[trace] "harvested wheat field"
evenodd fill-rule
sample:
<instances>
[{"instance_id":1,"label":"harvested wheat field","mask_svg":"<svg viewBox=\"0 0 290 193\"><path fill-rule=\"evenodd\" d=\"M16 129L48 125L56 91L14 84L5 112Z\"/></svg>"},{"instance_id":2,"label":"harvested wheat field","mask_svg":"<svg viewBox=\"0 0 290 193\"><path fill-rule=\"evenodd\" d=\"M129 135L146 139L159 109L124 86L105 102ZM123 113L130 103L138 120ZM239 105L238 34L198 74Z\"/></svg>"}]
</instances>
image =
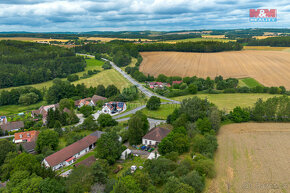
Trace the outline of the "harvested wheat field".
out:
<instances>
[{"instance_id":1,"label":"harvested wheat field","mask_svg":"<svg viewBox=\"0 0 290 193\"><path fill-rule=\"evenodd\" d=\"M226 125L221 128L217 137L219 146L215 158L215 164L217 175L214 179L208 181L206 191L204 192L211 193L269 193L267 192L283 193L290 192L290 123L244 123L242 124L234 124Z\"/></svg>"},{"instance_id":2,"label":"harvested wheat field","mask_svg":"<svg viewBox=\"0 0 290 193\"><path fill-rule=\"evenodd\" d=\"M288 89L290 89L290 53L282 51L269 51L247 50L241 51L233 51L213 53L197 53L175 52L145 52L141 53L143 60L139 69L146 74L150 74L156 76L159 74L164 74L168 76L179 76L183 77L188 76L195 76L204 78L209 77L213 78L218 75L221 75L226 78L232 77L237 78L252 77L265 86L284 86Z\"/></svg>"}]
</instances>

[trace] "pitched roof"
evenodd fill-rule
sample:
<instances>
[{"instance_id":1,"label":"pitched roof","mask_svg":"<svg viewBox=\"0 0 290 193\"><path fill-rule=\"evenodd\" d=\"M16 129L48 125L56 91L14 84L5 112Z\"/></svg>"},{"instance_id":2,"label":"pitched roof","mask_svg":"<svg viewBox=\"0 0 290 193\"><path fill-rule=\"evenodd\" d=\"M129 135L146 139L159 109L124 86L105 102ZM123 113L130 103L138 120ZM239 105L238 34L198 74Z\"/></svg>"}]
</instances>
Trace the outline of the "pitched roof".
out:
<instances>
[{"instance_id":1,"label":"pitched roof","mask_svg":"<svg viewBox=\"0 0 290 193\"><path fill-rule=\"evenodd\" d=\"M183 82L182 80L178 81L172 81L172 84L179 84Z\"/></svg>"},{"instance_id":2,"label":"pitched roof","mask_svg":"<svg viewBox=\"0 0 290 193\"><path fill-rule=\"evenodd\" d=\"M35 141L37 138L40 132L38 131L37 131L33 130L35 131L30 131L15 133L14 135L14 139L17 140L29 140L30 138L30 141Z\"/></svg>"},{"instance_id":3,"label":"pitched roof","mask_svg":"<svg viewBox=\"0 0 290 193\"><path fill-rule=\"evenodd\" d=\"M96 142L98 138L96 136L88 135L82 139L72 144L53 154L45 158L45 159L49 165L51 167L55 166L64 161L70 158Z\"/></svg>"},{"instance_id":4,"label":"pitched roof","mask_svg":"<svg viewBox=\"0 0 290 193\"><path fill-rule=\"evenodd\" d=\"M1 125L0 126L1 127L3 131L10 131L16 129L23 128L24 126L24 122L22 121L16 121L14 122L9 122L5 124Z\"/></svg>"},{"instance_id":5,"label":"pitched roof","mask_svg":"<svg viewBox=\"0 0 290 193\"><path fill-rule=\"evenodd\" d=\"M144 136L142 137L145 139L147 139L156 141L160 141L170 133L170 130L165 128L160 127L156 127L152 129Z\"/></svg>"},{"instance_id":6,"label":"pitched roof","mask_svg":"<svg viewBox=\"0 0 290 193\"><path fill-rule=\"evenodd\" d=\"M101 100L106 100L107 98L101 96L95 95L92 97L92 101L95 105L96 103L97 102Z\"/></svg>"},{"instance_id":7,"label":"pitched roof","mask_svg":"<svg viewBox=\"0 0 290 193\"><path fill-rule=\"evenodd\" d=\"M74 102L75 106L79 106L81 102L82 103L86 103L86 101L90 101L91 100L90 96L89 98L85 98L83 99L77 100Z\"/></svg>"},{"instance_id":8,"label":"pitched roof","mask_svg":"<svg viewBox=\"0 0 290 193\"><path fill-rule=\"evenodd\" d=\"M81 165L84 165L89 167L90 166L96 161L96 159L93 155L80 162L76 164L75 163L75 167L77 167Z\"/></svg>"},{"instance_id":9,"label":"pitched roof","mask_svg":"<svg viewBox=\"0 0 290 193\"><path fill-rule=\"evenodd\" d=\"M25 151L29 153L35 153L36 141L32 141L32 142L21 143L22 146Z\"/></svg>"}]
</instances>

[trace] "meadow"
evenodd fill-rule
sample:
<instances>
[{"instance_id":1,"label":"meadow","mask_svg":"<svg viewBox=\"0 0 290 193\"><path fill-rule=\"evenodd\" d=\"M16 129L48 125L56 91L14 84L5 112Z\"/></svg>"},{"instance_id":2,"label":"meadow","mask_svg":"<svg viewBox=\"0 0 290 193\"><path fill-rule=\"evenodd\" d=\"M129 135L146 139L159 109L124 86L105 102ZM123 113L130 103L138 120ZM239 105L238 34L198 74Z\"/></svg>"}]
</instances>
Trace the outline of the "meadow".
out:
<instances>
[{"instance_id":1,"label":"meadow","mask_svg":"<svg viewBox=\"0 0 290 193\"><path fill-rule=\"evenodd\" d=\"M244 123L240 124L231 124L221 127L217 136L219 146L215 156L216 178L207 181L206 193L220 192L259 193L269 192L282 193L290 192L290 181L289 177L290 171L289 165L290 155L290 123Z\"/></svg>"},{"instance_id":2,"label":"meadow","mask_svg":"<svg viewBox=\"0 0 290 193\"><path fill-rule=\"evenodd\" d=\"M179 101L181 101L186 98L190 98L195 96L199 97L203 99L207 98L208 100L218 106L219 109L224 110L227 112L231 111L231 110L237 106L245 107L249 107L253 106L256 101L260 98L265 99L263 100L276 96L282 96L280 95L265 94L247 93L230 93L228 94L203 94L189 95L171 98L172 99Z\"/></svg>"},{"instance_id":3,"label":"meadow","mask_svg":"<svg viewBox=\"0 0 290 193\"><path fill-rule=\"evenodd\" d=\"M282 51L271 51L249 50L243 50L241 51L232 51L213 53L197 53L175 52L142 52L143 61L140 66L140 71L146 74L152 75L156 77L160 74L164 74L168 76L179 76L183 77L190 76L195 76L204 78L209 77L213 78L221 74L225 78L246 78L250 77L256 79L257 81L265 86L284 86L288 89L290 89L290 53Z\"/></svg>"}]
</instances>

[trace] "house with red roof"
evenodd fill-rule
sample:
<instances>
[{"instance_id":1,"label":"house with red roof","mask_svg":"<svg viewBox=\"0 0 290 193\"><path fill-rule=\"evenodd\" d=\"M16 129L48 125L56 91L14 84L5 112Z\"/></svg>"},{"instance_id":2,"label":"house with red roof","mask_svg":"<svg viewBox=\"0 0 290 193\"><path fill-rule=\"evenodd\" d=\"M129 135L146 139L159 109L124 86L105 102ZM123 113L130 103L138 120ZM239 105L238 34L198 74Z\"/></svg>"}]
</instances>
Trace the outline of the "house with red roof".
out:
<instances>
[{"instance_id":1,"label":"house with red roof","mask_svg":"<svg viewBox=\"0 0 290 193\"><path fill-rule=\"evenodd\" d=\"M156 89L157 88L161 89L165 87L170 87L170 84L169 83L157 82L148 82L147 85L152 89Z\"/></svg>"},{"instance_id":2,"label":"house with red roof","mask_svg":"<svg viewBox=\"0 0 290 193\"><path fill-rule=\"evenodd\" d=\"M82 108L80 107L88 105L92 106L96 106L97 102L99 101L103 101L107 99L107 98L101 96L95 95L91 98L92 97L82 99L75 101L75 106L79 108Z\"/></svg>"},{"instance_id":3,"label":"house with red roof","mask_svg":"<svg viewBox=\"0 0 290 193\"><path fill-rule=\"evenodd\" d=\"M142 137L142 144L146 146L149 145L153 146L157 146L161 141L164 138L169 134L171 130L165 128L159 127L154 127L156 128L152 128L146 135Z\"/></svg>"},{"instance_id":4,"label":"house with red roof","mask_svg":"<svg viewBox=\"0 0 290 193\"><path fill-rule=\"evenodd\" d=\"M184 81L181 80L179 81L172 81L172 85L176 84L180 84Z\"/></svg>"},{"instance_id":5,"label":"house with red roof","mask_svg":"<svg viewBox=\"0 0 290 193\"><path fill-rule=\"evenodd\" d=\"M45 124L43 125L47 124L47 120L48 112L50 109L56 110L54 109L59 108L59 104L51 104L53 105L42 106L37 110L35 110L31 112L31 116L34 118L39 116L42 115L43 124Z\"/></svg>"},{"instance_id":6,"label":"house with red roof","mask_svg":"<svg viewBox=\"0 0 290 193\"><path fill-rule=\"evenodd\" d=\"M30 131L15 133L14 136L14 143L18 143L29 142L36 141L37 138L40 132L38 131L32 130L34 131Z\"/></svg>"},{"instance_id":7,"label":"house with red roof","mask_svg":"<svg viewBox=\"0 0 290 193\"><path fill-rule=\"evenodd\" d=\"M104 132L98 131L95 132L74 143L68 146L53 154L46 157L43 161L44 166L52 168L52 170L57 170L63 167L69 166L70 165L74 163L77 159L86 154L91 150L95 148L97 140L99 139Z\"/></svg>"}]
</instances>

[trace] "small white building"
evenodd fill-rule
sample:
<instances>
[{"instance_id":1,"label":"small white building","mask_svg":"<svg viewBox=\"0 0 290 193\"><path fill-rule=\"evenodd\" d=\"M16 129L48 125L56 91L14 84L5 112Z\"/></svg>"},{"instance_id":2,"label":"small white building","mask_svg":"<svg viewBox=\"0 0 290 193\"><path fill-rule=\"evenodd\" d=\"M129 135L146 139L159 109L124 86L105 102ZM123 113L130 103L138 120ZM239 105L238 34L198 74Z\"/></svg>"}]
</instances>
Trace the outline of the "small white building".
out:
<instances>
[{"instance_id":1,"label":"small white building","mask_svg":"<svg viewBox=\"0 0 290 193\"><path fill-rule=\"evenodd\" d=\"M167 136L170 132L170 130L165 128L159 127L154 127L156 128L152 128L146 135L142 137L142 144L146 146L150 145L152 146L156 146L160 143L163 138Z\"/></svg>"},{"instance_id":2,"label":"small white building","mask_svg":"<svg viewBox=\"0 0 290 193\"><path fill-rule=\"evenodd\" d=\"M108 114L112 115L120 113L126 110L126 104L123 102L108 102L110 103L105 103L102 109L102 113Z\"/></svg>"},{"instance_id":3,"label":"small white building","mask_svg":"<svg viewBox=\"0 0 290 193\"><path fill-rule=\"evenodd\" d=\"M122 152L120 159L124 160L128 158L127 157L133 152L131 150L127 148L126 150Z\"/></svg>"}]
</instances>

